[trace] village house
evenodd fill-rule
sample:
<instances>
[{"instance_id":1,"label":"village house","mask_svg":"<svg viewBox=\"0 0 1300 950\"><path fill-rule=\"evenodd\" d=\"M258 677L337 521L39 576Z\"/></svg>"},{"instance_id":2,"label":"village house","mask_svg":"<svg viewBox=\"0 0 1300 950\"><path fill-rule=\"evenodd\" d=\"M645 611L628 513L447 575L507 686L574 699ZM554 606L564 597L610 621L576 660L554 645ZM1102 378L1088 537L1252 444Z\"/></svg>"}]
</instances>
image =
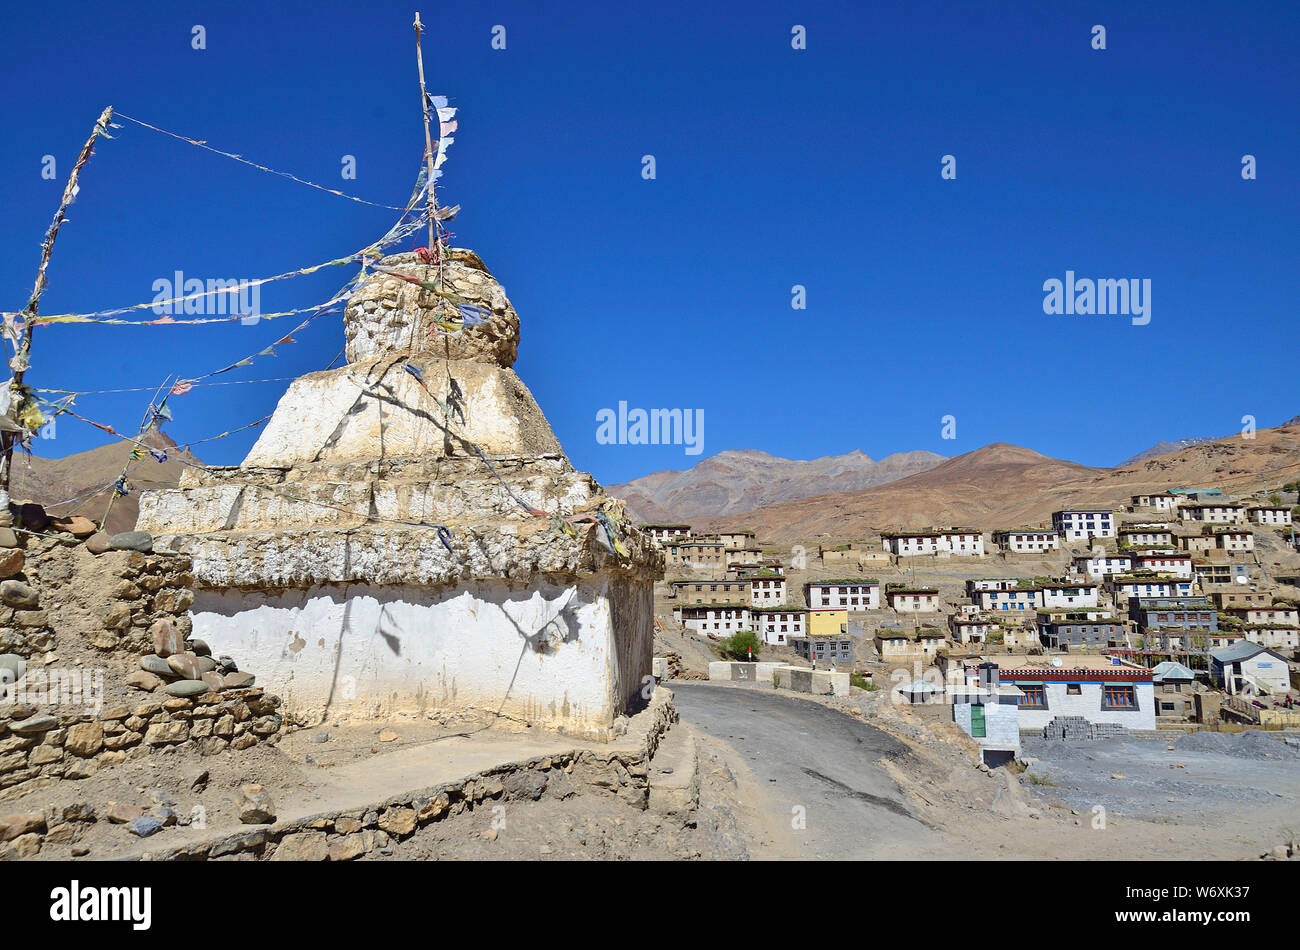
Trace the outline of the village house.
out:
<instances>
[{"instance_id":1,"label":"village house","mask_svg":"<svg viewBox=\"0 0 1300 950\"><path fill-rule=\"evenodd\" d=\"M1004 764L1012 760L1020 747L1019 705L1024 695L1015 685L997 682L997 667L992 664L993 674L989 680L971 685L948 686L948 694L951 700L953 722L979 744L982 763L991 767Z\"/></svg>"},{"instance_id":2,"label":"village house","mask_svg":"<svg viewBox=\"0 0 1300 950\"><path fill-rule=\"evenodd\" d=\"M1076 556L1071 560L1075 573L1100 579L1112 575L1124 574L1130 571L1133 565L1133 560L1131 556L1126 554L1115 554L1095 553L1097 554Z\"/></svg>"},{"instance_id":3,"label":"village house","mask_svg":"<svg viewBox=\"0 0 1300 950\"><path fill-rule=\"evenodd\" d=\"M1190 554L1199 554L1214 550L1218 545L1213 535L1182 535L1177 538L1179 548Z\"/></svg>"},{"instance_id":4,"label":"village house","mask_svg":"<svg viewBox=\"0 0 1300 950\"><path fill-rule=\"evenodd\" d=\"M1171 547L1174 543L1174 535L1171 529L1165 526L1137 525L1130 525L1120 528L1118 536L1119 544L1123 547L1135 548L1150 547Z\"/></svg>"},{"instance_id":5,"label":"village house","mask_svg":"<svg viewBox=\"0 0 1300 950\"><path fill-rule=\"evenodd\" d=\"M893 660L909 659L920 651L910 632L895 628L881 628L876 631L874 638L874 644L882 662Z\"/></svg>"},{"instance_id":6,"label":"village house","mask_svg":"<svg viewBox=\"0 0 1300 950\"><path fill-rule=\"evenodd\" d=\"M1250 568L1246 562L1233 559L1240 556L1227 551L1216 550L1207 552L1194 560L1193 567L1195 579L1203 588L1209 585L1220 584L1248 584L1250 580Z\"/></svg>"},{"instance_id":7,"label":"village house","mask_svg":"<svg viewBox=\"0 0 1300 950\"><path fill-rule=\"evenodd\" d=\"M1188 522L1217 523L1240 523L1243 519L1244 508L1242 505L1223 502L1207 503L1198 502L1184 505L1180 508L1179 513L1181 520Z\"/></svg>"},{"instance_id":8,"label":"village house","mask_svg":"<svg viewBox=\"0 0 1300 950\"><path fill-rule=\"evenodd\" d=\"M805 598L811 608L833 607L840 607L855 611L874 610L880 608L880 582L873 578L866 579L834 579L807 582L804 586Z\"/></svg>"},{"instance_id":9,"label":"village house","mask_svg":"<svg viewBox=\"0 0 1300 950\"><path fill-rule=\"evenodd\" d=\"M1293 523L1293 514L1291 508L1284 506L1255 506L1247 510L1248 521L1263 525L1288 526Z\"/></svg>"},{"instance_id":10,"label":"village house","mask_svg":"<svg viewBox=\"0 0 1300 950\"><path fill-rule=\"evenodd\" d=\"M1248 529L1230 528L1216 528L1213 533L1218 548L1226 551L1249 552L1255 549L1253 531Z\"/></svg>"},{"instance_id":11,"label":"village house","mask_svg":"<svg viewBox=\"0 0 1300 950\"><path fill-rule=\"evenodd\" d=\"M1242 640L1246 639L1244 633L1238 631L1221 629L1216 632L1208 635L1208 649L1213 649L1226 646L1230 646Z\"/></svg>"},{"instance_id":12,"label":"village house","mask_svg":"<svg viewBox=\"0 0 1300 950\"><path fill-rule=\"evenodd\" d=\"M1019 705L1020 727L1022 731L1043 729L1059 717L1081 717L1095 725L1118 725L1133 730L1151 731L1155 729L1156 712L1152 671L1113 658L1086 654L1037 658L1029 657L1015 669L1001 669L1001 681L1015 684L1024 695Z\"/></svg>"},{"instance_id":13,"label":"village house","mask_svg":"<svg viewBox=\"0 0 1300 950\"><path fill-rule=\"evenodd\" d=\"M1162 661L1152 669L1155 699L1157 704L1157 716L1163 718L1186 719L1191 711L1190 707L1192 694L1196 692L1195 676L1194 671L1182 664L1172 661Z\"/></svg>"},{"instance_id":14,"label":"village house","mask_svg":"<svg viewBox=\"0 0 1300 950\"><path fill-rule=\"evenodd\" d=\"M791 646L798 656L816 665L820 663L835 666L853 667L854 662L854 652L852 640L843 637L827 636L805 636L791 639Z\"/></svg>"},{"instance_id":15,"label":"village house","mask_svg":"<svg viewBox=\"0 0 1300 950\"><path fill-rule=\"evenodd\" d=\"M1035 553L1060 549L1060 538L1054 530L1025 528L1016 528L994 532L992 541L1004 551L1011 553Z\"/></svg>"},{"instance_id":16,"label":"village house","mask_svg":"<svg viewBox=\"0 0 1300 950\"><path fill-rule=\"evenodd\" d=\"M847 631L848 615L847 609L827 608L814 609L810 608L807 621L808 635L814 637L833 637L842 635Z\"/></svg>"},{"instance_id":17,"label":"village house","mask_svg":"<svg viewBox=\"0 0 1300 950\"><path fill-rule=\"evenodd\" d=\"M749 583L749 603L755 607L765 607L783 605L787 600L787 586L786 577L774 573L757 573L746 575L739 579Z\"/></svg>"},{"instance_id":18,"label":"village house","mask_svg":"<svg viewBox=\"0 0 1300 950\"><path fill-rule=\"evenodd\" d=\"M750 612L755 632L764 643L775 645L786 645L793 637L801 637L807 635L807 609L783 605L770 607L753 607Z\"/></svg>"},{"instance_id":19,"label":"village house","mask_svg":"<svg viewBox=\"0 0 1300 950\"><path fill-rule=\"evenodd\" d=\"M717 538L723 543L725 550L733 550L753 547L755 532L751 530L740 530L736 531L718 531Z\"/></svg>"},{"instance_id":20,"label":"village house","mask_svg":"<svg viewBox=\"0 0 1300 950\"><path fill-rule=\"evenodd\" d=\"M716 579L676 579L668 582L669 596L690 604L727 604L749 602L750 588L749 582L737 579L720 580Z\"/></svg>"},{"instance_id":21,"label":"village house","mask_svg":"<svg viewBox=\"0 0 1300 950\"><path fill-rule=\"evenodd\" d=\"M768 572L780 575L785 575L785 567L778 559L770 558L764 558L756 565L728 564L725 572L742 577Z\"/></svg>"},{"instance_id":22,"label":"village house","mask_svg":"<svg viewBox=\"0 0 1300 950\"><path fill-rule=\"evenodd\" d=\"M989 620L975 617L964 617L954 614L949 619L949 626L952 640L957 643L967 643L984 644L988 642L989 635L996 629L998 625Z\"/></svg>"},{"instance_id":23,"label":"village house","mask_svg":"<svg viewBox=\"0 0 1300 950\"><path fill-rule=\"evenodd\" d=\"M1134 574L1113 576L1106 581L1106 587L1114 597L1131 599L1138 598L1191 596L1194 585L1192 581L1168 575Z\"/></svg>"},{"instance_id":24,"label":"village house","mask_svg":"<svg viewBox=\"0 0 1300 950\"><path fill-rule=\"evenodd\" d=\"M975 600L981 610L988 612L1033 611L1042 604L1042 591L1036 587L1023 587L1010 590L976 591Z\"/></svg>"},{"instance_id":25,"label":"village house","mask_svg":"<svg viewBox=\"0 0 1300 950\"><path fill-rule=\"evenodd\" d=\"M1268 606L1273 602L1271 593L1263 591L1250 591L1229 589L1225 591L1216 591L1209 594L1212 601L1221 612L1233 607L1253 607Z\"/></svg>"},{"instance_id":26,"label":"village house","mask_svg":"<svg viewBox=\"0 0 1300 950\"><path fill-rule=\"evenodd\" d=\"M1041 587L1040 606L1047 608L1077 608L1094 607L1098 606L1099 587L1097 583L1084 582L1076 583L1052 582Z\"/></svg>"},{"instance_id":27,"label":"village house","mask_svg":"<svg viewBox=\"0 0 1300 950\"><path fill-rule=\"evenodd\" d=\"M724 548L721 542L715 539L702 538L670 539L666 545L666 559L668 567L702 570L723 570L725 566Z\"/></svg>"},{"instance_id":28,"label":"village house","mask_svg":"<svg viewBox=\"0 0 1300 950\"><path fill-rule=\"evenodd\" d=\"M1112 511L1104 509L1067 509L1054 512L1052 516L1054 529L1065 539L1073 540L1114 537L1116 532L1115 518Z\"/></svg>"},{"instance_id":29,"label":"village house","mask_svg":"<svg viewBox=\"0 0 1300 950\"><path fill-rule=\"evenodd\" d=\"M1152 598L1137 598L1129 601L1129 615L1143 630L1155 633L1162 633L1169 628L1208 634L1218 630L1218 615L1206 596L1190 596L1179 598L1156 597Z\"/></svg>"},{"instance_id":30,"label":"village house","mask_svg":"<svg viewBox=\"0 0 1300 950\"><path fill-rule=\"evenodd\" d=\"M1188 554L1150 553L1152 552L1134 554L1133 561L1133 568L1135 572L1142 571L1148 571L1167 574L1183 578L1191 579L1193 575L1193 557Z\"/></svg>"},{"instance_id":31,"label":"village house","mask_svg":"<svg viewBox=\"0 0 1300 950\"><path fill-rule=\"evenodd\" d=\"M1230 606L1224 612L1241 619L1244 623L1254 625L1266 625L1292 627L1300 626L1300 610L1289 604L1280 603L1266 606Z\"/></svg>"},{"instance_id":32,"label":"village house","mask_svg":"<svg viewBox=\"0 0 1300 950\"><path fill-rule=\"evenodd\" d=\"M673 608L674 619L686 628L705 635L728 636L739 631L752 629L750 608L746 605L737 603L728 605L678 605Z\"/></svg>"},{"instance_id":33,"label":"village house","mask_svg":"<svg viewBox=\"0 0 1300 950\"><path fill-rule=\"evenodd\" d=\"M674 524L664 524L648 523L639 525L640 530L649 535L656 541L663 544L675 538L685 539L691 536L691 525L682 523Z\"/></svg>"},{"instance_id":34,"label":"village house","mask_svg":"<svg viewBox=\"0 0 1300 950\"><path fill-rule=\"evenodd\" d=\"M949 529L928 529L916 531L881 532L886 550L896 557L920 555L942 555L981 556L986 554L982 532L972 528L953 528Z\"/></svg>"},{"instance_id":35,"label":"village house","mask_svg":"<svg viewBox=\"0 0 1300 950\"><path fill-rule=\"evenodd\" d=\"M724 558L727 568L734 566L747 568L758 566L763 561L762 549L757 547L740 547L736 548L724 548Z\"/></svg>"},{"instance_id":36,"label":"village house","mask_svg":"<svg viewBox=\"0 0 1300 950\"><path fill-rule=\"evenodd\" d=\"M1286 660L1280 653L1248 640L1241 640L1231 645L1211 650L1209 654L1210 664L1210 681L1234 696L1243 693L1268 694L1285 693L1290 687L1289 667Z\"/></svg>"},{"instance_id":37,"label":"village house","mask_svg":"<svg viewBox=\"0 0 1300 950\"><path fill-rule=\"evenodd\" d=\"M1124 628L1118 621L1110 617L1099 619L1087 613L1067 614L1040 614L1038 620L1038 635L1042 645L1052 650L1094 649L1099 650L1123 635Z\"/></svg>"},{"instance_id":38,"label":"village house","mask_svg":"<svg viewBox=\"0 0 1300 950\"><path fill-rule=\"evenodd\" d=\"M1300 629L1268 626L1264 627L1247 626L1243 628L1247 639L1278 652L1295 657L1297 649L1300 649Z\"/></svg>"},{"instance_id":39,"label":"village house","mask_svg":"<svg viewBox=\"0 0 1300 950\"><path fill-rule=\"evenodd\" d=\"M915 613L938 611L940 603L938 589L930 588L895 588L886 591L886 597L887 603L890 608L900 613L904 612Z\"/></svg>"},{"instance_id":40,"label":"village house","mask_svg":"<svg viewBox=\"0 0 1300 950\"><path fill-rule=\"evenodd\" d=\"M1131 507L1136 508L1149 508L1159 511L1173 511L1177 506L1177 496L1170 492L1143 494L1131 496Z\"/></svg>"},{"instance_id":41,"label":"village house","mask_svg":"<svg viewBox=\"0 0 1300 950\"><path fill-rule=\"evenodd\" d=\"M981 591L1004 590L1013 589L1019 585L1022 579L1018 577L1005 577L1001 578L990 578L968 579L966 583L966 590L967 596L973 599L976 593Z\"/></svg>"}]
</instances>

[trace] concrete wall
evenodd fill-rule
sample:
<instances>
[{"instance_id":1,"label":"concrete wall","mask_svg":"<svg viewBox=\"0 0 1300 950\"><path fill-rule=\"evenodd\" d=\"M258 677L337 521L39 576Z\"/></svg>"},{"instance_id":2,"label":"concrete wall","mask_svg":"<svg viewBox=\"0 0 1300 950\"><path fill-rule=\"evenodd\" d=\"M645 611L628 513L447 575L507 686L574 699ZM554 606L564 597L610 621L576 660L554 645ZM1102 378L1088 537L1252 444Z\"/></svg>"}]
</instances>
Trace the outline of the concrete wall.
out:
<instances>
[{"instance_id":1,"label":"concrete wall","mask_svg":"<svg viewBox=\"0 0 1300 950\"><path fill-rule=\"evenodd\" d=\"M497 580L469 581L461 590L403 585L319 585L300 591L198 591L193 609L194 635L208 641L215 654L229 653L258 672L259 682L283 696L286 710L310 722L326 715L382 716L485 709L603 739L614 718L637 704L652 658L652 584L605 571L572 586L537 580L530 586Z\"/></svg>"}]
</instances>

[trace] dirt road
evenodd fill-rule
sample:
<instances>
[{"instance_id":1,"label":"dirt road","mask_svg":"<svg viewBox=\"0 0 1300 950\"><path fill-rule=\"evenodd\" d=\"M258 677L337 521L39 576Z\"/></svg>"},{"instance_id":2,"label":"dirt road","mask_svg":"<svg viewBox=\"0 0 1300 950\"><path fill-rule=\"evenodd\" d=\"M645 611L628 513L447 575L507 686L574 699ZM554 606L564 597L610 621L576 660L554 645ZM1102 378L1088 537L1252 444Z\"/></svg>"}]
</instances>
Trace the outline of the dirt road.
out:
<instances>
[{"instance_id":1,"label":"dirt road","mask_svg":"<svg viewBox=\"0 0 1300 950\"><path fill-rule=\"evenodd\" d=\"M748 846L753 858L854 859L921 859L959 856L940 834L911 813L897 787L877 761L904 754L903 744L881 731L825 706L764 690L674 680L671 685L682 721L724 748L745 802L752 804L748 814L736 816L759 832Z\"/></svg>"}]
</instances>

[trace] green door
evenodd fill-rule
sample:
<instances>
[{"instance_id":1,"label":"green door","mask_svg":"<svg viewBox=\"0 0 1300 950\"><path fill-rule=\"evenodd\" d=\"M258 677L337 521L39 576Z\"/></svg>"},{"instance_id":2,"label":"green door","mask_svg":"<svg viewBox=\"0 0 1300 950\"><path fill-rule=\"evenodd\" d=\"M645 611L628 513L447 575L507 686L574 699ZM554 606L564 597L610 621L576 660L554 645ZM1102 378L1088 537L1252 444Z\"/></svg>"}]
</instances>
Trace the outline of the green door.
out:
<instances>
[{"instance_id":1,"label":"green door","mask_svg":"<svg viewBox=\"0 0 1300 950\"><path fill-rule=\"evenodd\" d=\"M986 736L985 709L983 705L972 705L971 712L971 733L972 737L981 738Z\"/></svg>"}]
</instances>

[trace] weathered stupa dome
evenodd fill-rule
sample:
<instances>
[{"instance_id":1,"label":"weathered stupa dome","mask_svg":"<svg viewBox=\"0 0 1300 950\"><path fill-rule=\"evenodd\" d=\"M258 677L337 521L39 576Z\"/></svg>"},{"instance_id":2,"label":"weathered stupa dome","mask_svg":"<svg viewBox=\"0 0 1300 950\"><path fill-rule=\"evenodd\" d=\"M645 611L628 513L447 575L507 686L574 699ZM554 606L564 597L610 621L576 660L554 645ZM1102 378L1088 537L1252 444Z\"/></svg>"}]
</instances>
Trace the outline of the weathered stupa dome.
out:
<instances>
[{"instance_id":1,"label":"weathered stupa dome","mask_svg":"<svg viewBox=\"0 0 1300 950\"><path fill-rule=\"evenodd\" d=\"M300 718L487 710L592 736L606 736L615 718L636 705L652 659L653 582L662 575L662 553L628 525L621 507L589 476L574 471L532 395L513 370L520 323L504 292L474 252L452 248L439 271L410 253L386 257L349 300L345 315L346 365L295 379L241 466L186 470L179 488L144 493L137 527L155 534L155 548L192 554L196 584L193 632L215 650L242 657Z\"/></svg>"}]
</instances>

